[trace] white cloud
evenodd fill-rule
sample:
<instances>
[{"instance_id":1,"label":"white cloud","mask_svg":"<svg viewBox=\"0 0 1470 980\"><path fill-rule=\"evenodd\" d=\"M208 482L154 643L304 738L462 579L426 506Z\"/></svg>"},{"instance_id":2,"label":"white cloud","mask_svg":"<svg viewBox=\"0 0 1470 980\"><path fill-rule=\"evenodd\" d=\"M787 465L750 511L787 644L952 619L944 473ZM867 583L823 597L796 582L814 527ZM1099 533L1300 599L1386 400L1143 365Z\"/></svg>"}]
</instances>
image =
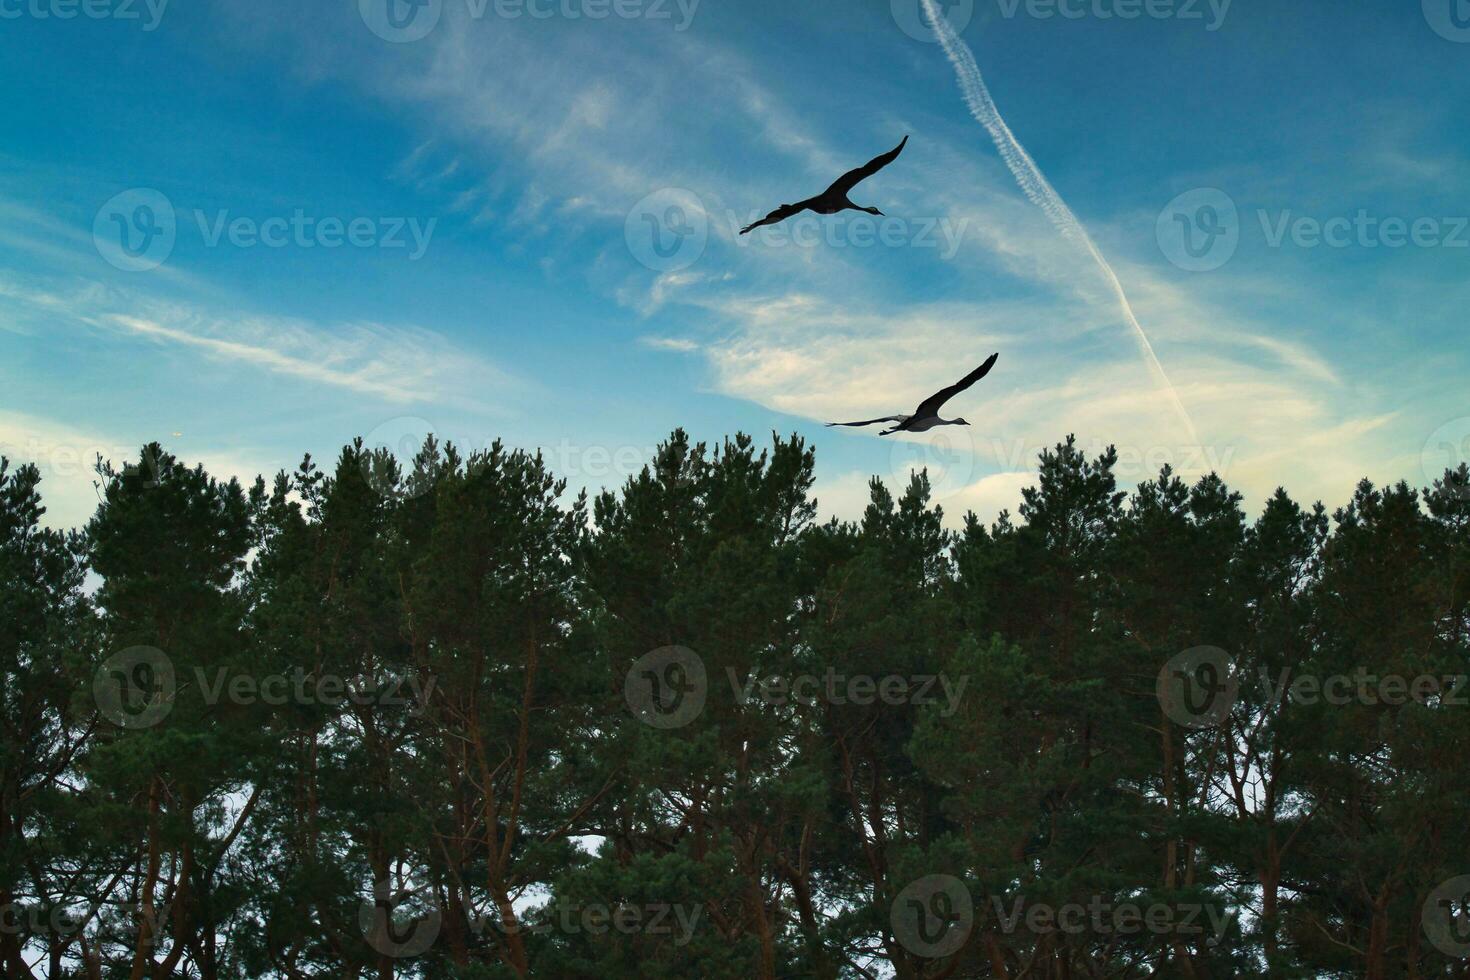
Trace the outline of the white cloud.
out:
<instances>
[{"instance_id":1,"label":"white cloud","mask_svg":"<svg viewBox=\"0 0 1470 980\"><path fill-rule=\"evenodd\" d=\"M459 347L439 333L418 327L362 323L322 324L302 319L243 315L221 316L201 307L158 301L84 281L38 283L0 274L0 322L28 323L40 316L50 327L65 321L145 342L185 348L209 360L229 363L400 404L429 402L456 403L494 411L496 407L484 404L481 392L493 391L507 400L527 388L500 368Z\"/></svg>"},{"instance_id":2,"label":"white cloud","mask_svg":"<svg viewBox=\"0 0 1470 980\"><path fill-rule=\"evenodd\" d=\"M701 347L697 343L686 338L652 337L644 337L639 340L645 346L653 349L681 353L690 353L698 351Z\"/></svg>"},{"instance_id":3,"label":"white cloud","mask_svg":"<svg viewBox=\"0 0 1470 980\"><path fill-rule=\"evenodd\" d=\"M464 354L454 349L442 336L426 331L369 324L345 324L326 330L300 322L261 318L225 320L190 317L175 325L139 316L108 314L96 321L149 340L191 347L214 359L232 361L310 382L329 385L399 403L437 400L445 394L439 380L449 364L463 365ZM504 374L494 369L482 366L486 381L504 384Z\"/></svg>"},{"instance_id":4,"label":"white cloud","mask_svg":"<svg viewBox=\"0 0 1470 980\"><path fill-rule=\"evenodd\" d=\"M1207 349L1176 356L1172 372L1203 436L1197 444L1180 433L1167 403L1128 350L1091 349L1081 358L1054 339L1069 328L1030 330L1009 305L939 304L883 314L796 295L705 304L727 322L724 336L702 342L718 391L813 420L839 420L910 411L925 395L949 383L994 349L1003 353L994 373L946 406L949 415L967 418L972 426L934 430L955 442L949 450L929 453L930 464L943 463L934 494L956 521L967 507L992 515L1014 498L1040 451L1073 432L1089 454L1116 445L1120 486L1127 488L1155 476L1165 462L1187 478L1217 471L1257 506L1281 483L1303 498L1342 502L1363 475L1383 480L1399 474L1384 461L1406 462L1392 450L1391 415L1366 415L1329 366L1310 352L1260 338L1230 336ZM893 440L887 440L891 464L882 475L891 483L907 472ZM838 500L857 499L857 481L833 484ZM845 438L873 439L874 432L842 430ZM1273 355L1261 361L1243 355L1259 348Z\"/></svg>"},{"instance_id":5,"label":"white cloud","mask_svg":"<svg viewBox=\"0 0 1470 980\"><path fill-rule=\"evenodd\" d=\"M0 454L8 458L12 467L34 462L43 477L39 489L46 512L41 521L46 526L61 529L80 527L90 519L101 500L94 465L98 456L118 467L137 458L145 439L133 439L117 432L90 427L82 428L58 420L22 413L0 411ZM285 464L259 453L219 447L203 447L180 457L188 465L202 464L210 475L224 482L236 477L247 488L260 473L268 478Z\"/></svg>"}]
</instances>

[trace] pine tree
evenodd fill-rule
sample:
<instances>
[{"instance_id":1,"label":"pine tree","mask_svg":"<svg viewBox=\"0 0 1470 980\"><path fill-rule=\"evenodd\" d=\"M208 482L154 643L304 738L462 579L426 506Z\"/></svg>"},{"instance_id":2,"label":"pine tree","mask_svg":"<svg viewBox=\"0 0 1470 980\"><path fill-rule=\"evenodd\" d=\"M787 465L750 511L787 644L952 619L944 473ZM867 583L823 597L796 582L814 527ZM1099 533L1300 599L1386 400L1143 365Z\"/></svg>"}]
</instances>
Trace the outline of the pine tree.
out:
<instances>
[{"instance_id":1,"label":"pine tree","mask_svg":"<svg viewBox=\"0 0 1470 980\"><path fill-rule=\"evenodd\" d=\"M94 611L83 590L86 551L80 536L41 528L40 472L30 463L11 469L9 460L0 456L0 624L0 732L0 910L0 961L7 976L31 980L39 975L60 977L64 958L79 956L74 942L88 908L85 894L74 889L74 876L85 870L84 857L74 849L72 767L92 732L86 714L72 710L73 695L90 677L91 653L97 641ZM34 974L25 954L27 946L44 950L47 973Z\"/></svg>"},{"instance_id":2,"label":"pine tree","mask_svg":"<svg viewBox=\"0 0 1470 980\"><path fill-rule=\"evenodd\" d=\"M0 971L23 980L647 978L972 978L1463 977L1469 842L1465 686L1470 660L1470 468L1460 466L1424 490L1364 484L1333 514L1276 492L1249 521L1241 498L1214 474L1188 484L1168 469L1130 491L1117 487L1113 449L1088 458L1070 438L1045 453L1018 512L949 532L923 472L895 491L875 479L861 519L815 523L814 453L798 438L736 436L709 447L676 430L643 472L592 499L571 492L541 457L495 445L468 458L430 437L407 464L355 440L325 473L312 461L243 489L150 445L120 470L98 464L98 512L81 532L45 531L38 469L0 463ZM1123 926L1128 907L1165 915L1145 928ZM1102 915L1065 928L1061 911L1096 908Z\"/></svg>"}]
</instances>

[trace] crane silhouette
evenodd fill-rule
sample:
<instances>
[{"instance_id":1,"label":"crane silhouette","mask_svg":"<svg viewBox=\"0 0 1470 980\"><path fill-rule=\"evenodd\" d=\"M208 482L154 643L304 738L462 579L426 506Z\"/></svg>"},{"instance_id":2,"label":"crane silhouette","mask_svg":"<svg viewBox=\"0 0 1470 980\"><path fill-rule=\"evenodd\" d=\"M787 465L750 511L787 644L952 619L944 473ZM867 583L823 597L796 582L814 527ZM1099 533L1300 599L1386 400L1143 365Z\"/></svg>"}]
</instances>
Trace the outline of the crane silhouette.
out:
<instances>
[{"instance_id":1,"label":"crane silhouette","mask_svg":"<svg viewBox=\"0 0 1470 980\"><path fill-rule=\"evenodd\" d=\"M964 418L946 420L939 417L937 413L944 403L957 394L964 391L988 374L998 359L998 353L990 356L984 363L958 382L940 390L922 401L912 415L896 415L855 422L826 423L828 427L837 426L865 426L883 422L898 423L891 428L880 431L880 436L902 431L913 432L923 432L940 425L970 425Z\"/></svg>"},{"instance_id":2,"label":"crane silhouette","mask_svg":"<svg viewBox=\"0 0 1470 980\"><path fill-rule=\"evenodd\" d=\"M853 203L847 195L860 182L876 173L896 159L906 144L908 136L906 134L895 148L842 175L820 194L793 204L784 204L757 221L740 230L741 235L762 226L776 223L807 210L822 214L831 214L850 209L880 216L884 213L876 208L863 206Z\"/></svg>"}]
</instances>

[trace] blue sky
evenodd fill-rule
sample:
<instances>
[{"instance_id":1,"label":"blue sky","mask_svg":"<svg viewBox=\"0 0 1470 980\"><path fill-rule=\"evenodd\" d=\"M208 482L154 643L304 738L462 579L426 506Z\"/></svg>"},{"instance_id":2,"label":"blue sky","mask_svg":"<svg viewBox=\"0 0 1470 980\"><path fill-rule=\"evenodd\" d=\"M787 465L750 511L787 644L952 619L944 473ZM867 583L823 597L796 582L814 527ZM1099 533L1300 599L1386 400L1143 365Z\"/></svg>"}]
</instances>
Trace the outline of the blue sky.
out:
<instances>
[{"instance_id":1,"label":"blue sky","mask_svg":"<svg viewBox=\"0 0 1470 980\"><path fill-rule=\"evenodd\" d=\"M951 0L951 14L1012 130L1110 262L1196 430L1189 435L1149 368L1096 263L1028 200L961 98L952 64L917 22L918 0L788 3L712 0L431 0L398 10L412 39L386 25L386 0L233 4L187 0L0 0L0 293L0 452L43 464L55 523L81 522L95 503L84 461L96 450L118 458L150 438L223 474L273 473L309 451L328 459L355 434L396 445L429 429L472 449L495 439L544 451L574 485L618 484L675 425L711 442L733 431L799 433L816 445L822 510L858 514L869 473L893 477L927 461L947 512L1012 510L1040 448L1074 431L1085 445L1118 444L1128 484L1170 462L1188 474L1215 467L1255 505L1279 483L1303 499L1343 503L1358 477L1427 483L1426 472L1470 451L1463 313L1470 304L1470 3L1460 0L1371 5L1160 0ZM737 227L891 147L910 134L900 160L853 193L886 216L807 216L771 234L736 237ZM996 350L996 372L947 408L974 424L896 440L819 423L906 411Z\"/></svg>"}]
</instances>

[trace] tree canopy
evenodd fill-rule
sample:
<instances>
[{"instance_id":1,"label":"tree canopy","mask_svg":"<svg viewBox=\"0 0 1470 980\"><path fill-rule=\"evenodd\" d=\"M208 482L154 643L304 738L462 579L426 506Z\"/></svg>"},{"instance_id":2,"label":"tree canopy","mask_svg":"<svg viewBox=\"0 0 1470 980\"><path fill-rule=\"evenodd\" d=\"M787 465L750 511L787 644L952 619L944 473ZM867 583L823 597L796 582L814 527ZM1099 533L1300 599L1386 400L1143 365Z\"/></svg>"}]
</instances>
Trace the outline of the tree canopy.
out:
<instances>
[{"instance_id":1,"label":"tree canopy","mask_svg":"<svg viewBox=\"0 0 1470 980\"><path fill-rule=\"evenodd\" d=\"M818 521L813 452L798 436L697 443L676 430L640 474L595 496L572 492L541 457L496 444L471 456L430 439L407 465L354 441L327 470L313 462L242 488L151 444L120 469L98 461L99 508L84 529L46 530L38 468L0 459L0 968L15 980L679 978L977 978L1470 977L1470 473L1463 465L1427 487L1361 485L1337 511L1277 491L1255 514L1216 474L1188 484L1168 468L1137 488L1118 487L1112 450L1090 458L1069 438L1045 453L1016 513L950 530L922 471L898 488L875 479L860 521Z\"/></svg>"}]
</instances>

